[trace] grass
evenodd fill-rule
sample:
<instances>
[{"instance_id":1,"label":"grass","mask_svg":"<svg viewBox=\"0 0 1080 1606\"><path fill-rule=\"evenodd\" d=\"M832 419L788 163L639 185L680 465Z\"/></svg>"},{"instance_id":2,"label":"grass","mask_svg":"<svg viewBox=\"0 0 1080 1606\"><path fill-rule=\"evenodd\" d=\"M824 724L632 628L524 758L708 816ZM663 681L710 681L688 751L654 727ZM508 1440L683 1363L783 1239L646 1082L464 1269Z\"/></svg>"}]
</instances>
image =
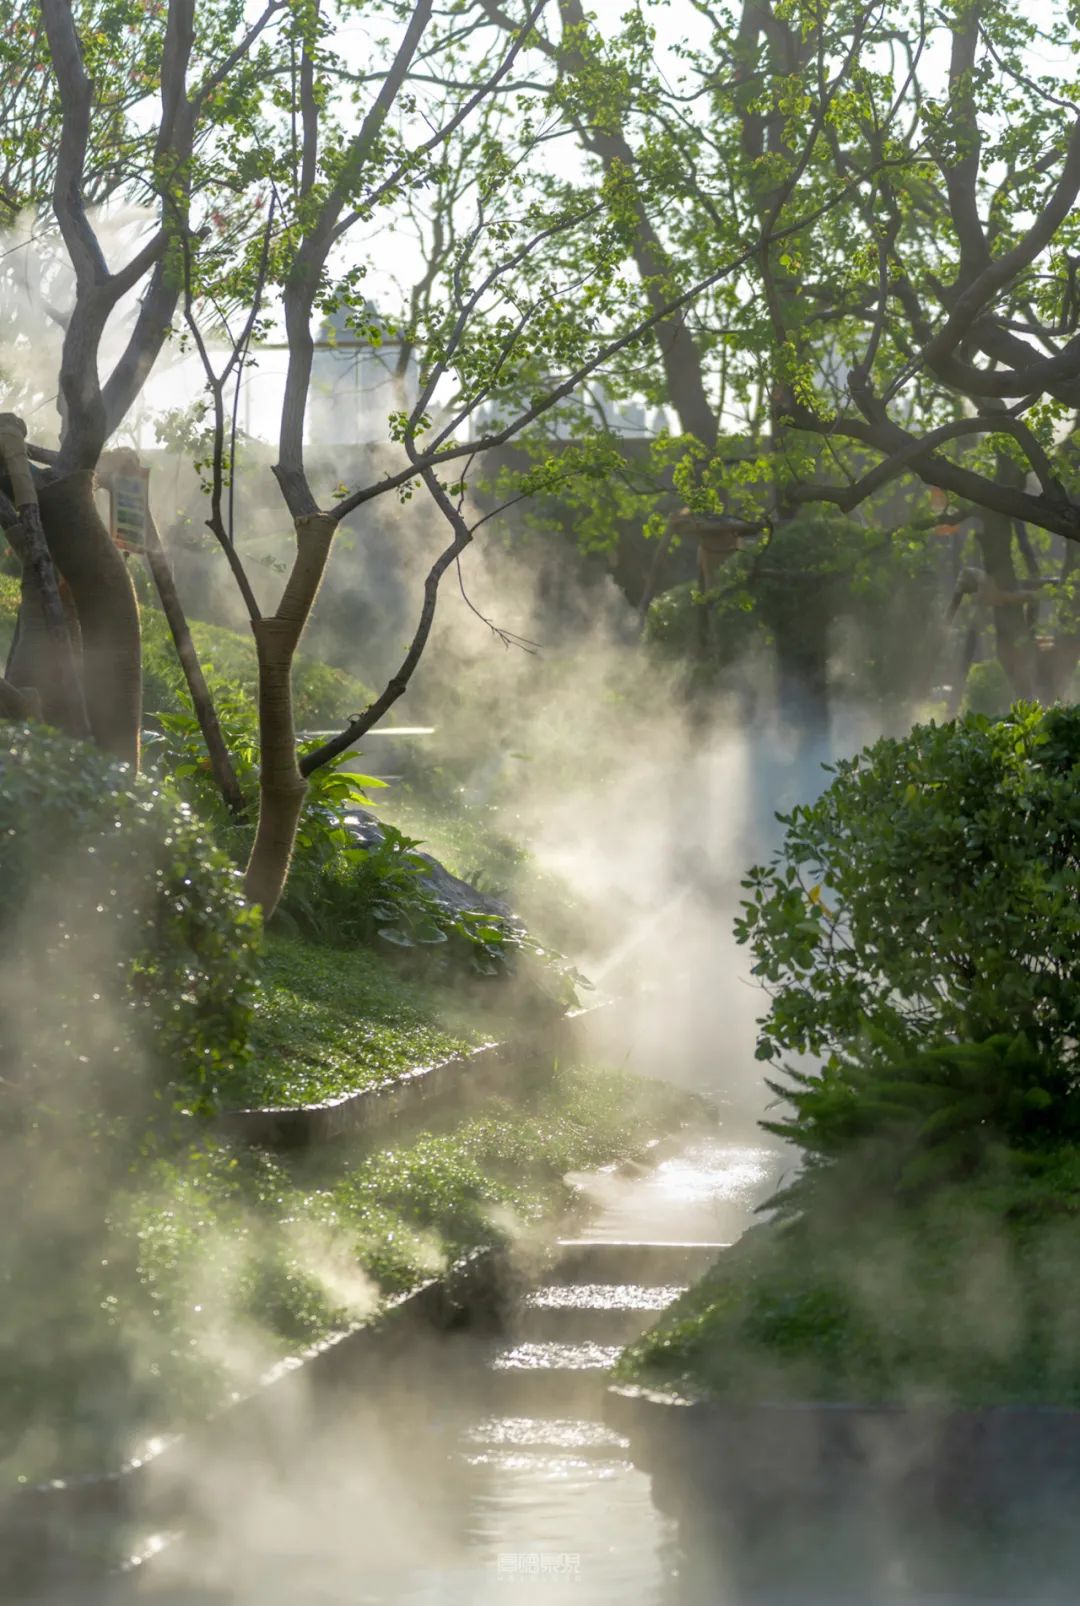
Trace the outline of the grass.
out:
<instances>
[{"instance_id":1,"label":"grass","mask_svg":"<svg viewBox=\"0 0 1080 1606\"><path fill-rule=\"evenodd\" d=\"M312 1104L395 1079L410 1069L468 1051L488 1038L480 1026L457 1024L454 989L406 979L373 947L342 949L317 946L296 937L269 934L253 1034L254 1061L220 1090L229 1106Z\"/></svg>"},{"instance_id":2,"label":"grass","mask_svg":"<svg viewBox=\"0 0 1080 1606\"><path fill-rule=\"evenodd\" d=\"M971 1179L917 1206L891 1205L756 1227L722 1258L709 1274L669 1309L659 1326L623 1354L618 1371L623 1380L720 1400L811 1400L951 1406L1032 1405L1080 1406L1080 1150L1053 1158L1054 1177L1028 1178L1002 1192Z\"/></svg>"},{"instance_id":3,"label":"grass","mask_svg":"<svg viewBox=\"0 0 1080 1606\"><path fill-rule=\"evenodd\" d=\"M376 1311L382 1298L438 1271L467 1248L500 1242L567 1213L575 1201L565 1173L644 1153L646 1139L699 1114L698 1102L676 1089L618 1074L566 1068L540 1083L525 1108L499 1102L450 1130L364 1152L356 1147L293 1159L198 1142L181 1155L144 1161L113 1195L102 1239L84 1224L68 1258L71 1277L34 1281L34 1264L24 1267L25 1300L10 1283L6 1293L0 1386L0 1485L114 1465L148 1435L180 1428L247 1386L274 1360Z\"/></svg>"}]
</instances>

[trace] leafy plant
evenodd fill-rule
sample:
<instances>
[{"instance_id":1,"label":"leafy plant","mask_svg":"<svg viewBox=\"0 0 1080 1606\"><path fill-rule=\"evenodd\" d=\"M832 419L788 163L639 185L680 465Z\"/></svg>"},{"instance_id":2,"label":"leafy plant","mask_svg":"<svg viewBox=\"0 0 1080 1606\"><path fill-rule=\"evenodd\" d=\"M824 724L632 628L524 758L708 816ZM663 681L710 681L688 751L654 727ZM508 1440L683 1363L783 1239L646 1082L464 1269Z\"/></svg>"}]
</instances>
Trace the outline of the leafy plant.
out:
<instances>
[{"instance_id":1,"label":"leafy plant","mask_svg":"<svg viewBox=\"0 0 1080 1606\"><path fill-rule=\"evenodd\" d=\"M805 1209L813 1200L823 1171L845 1161L843 1191L849 1202L917 1196L979 1176L1004 1162L1006 1150L1022 1157L1080 1139L1080 1083L1062 1062L1035 1051L1025 1037L998 1036L976 1043L963 1042L913 1050L878 1042L861 1058L832 1059L819 1076L787 1068L788 1084L768 1083L794 1110L792 1116L761 1124L804 1152L804 1170L774 1202L785 1215Z\"/></svg>"},{"instance_id":2,"label":"leafy plant","mask_svg":"<svg viewBox=\"0 0 1080 1606\"><path fill-rule=\"evenodd\" d=\"M1073 981L1080 920L1080 710L1018 705L998 723L973 714L952 724L919 726L903 739L885 738L835 768L835 779L819 800L782 817L786 840L770 865L750 871L736 935L754 949L754 970L771 992L771 1007L759 1034L758 1057L773 1062L786 1052L856 1057L870 1033L902 1048L1023 1033L1036 1051L1075 1067L1080 1053L1080 999Z\"/></svg>"},{"instance_id":3,"label":"leafy plant","mask_svg":"<svg viewBox=\"0 0 1080 1606\"><path fill-rule=\"evenodd\" d=\"M159 777L168 778L224 847L240 858L248 850L258 806L259 751L256 712L253 703L240 688L231 685L218 690L217 703L222 731L230 752L240 787L248 801L248 819L239 823L227 809L213 778L198 721L189 707L157 715L160 737L150 745L150 759ZM344 769L345 756L316 770L310 778L296 843L298 868L312 875L330 863L351 842L341 818L348 807L369 801L368 792L385 786L386 782ZM303 901L303 889L296 889L296 899Z\"/></svg>"},{"instance_id":4,"label":"leafy plant","mask_svg":"<svg viewBox=\"0 0 1080 1606\"><path fill-rule=\"evenodd\" d=\"M566 1006L576 1001L575 985L585 985L585 979L533 939L519 922L480 909L473 911L448 906L424 884L431 867L419 851L420 842L388 823L380 823L380 841L360 846L344 824L349 809L371 802L367 793L387 783L343 768L345 757L312 773L297 834L294 862L278 915L289 926L322 942L384 942L437 970L461 966L479 976L498 977L515 971L523 959L530 961L540 986ZM254 709L244 694L234 689L219 696L219 716L241 788L250 801L249 820L238 823L225 807L210 770L197 720L190 711L160 714L161 736L153 746L156 772L174 784L222 845L240 862L248 851L257 806L258 748Z\"/></svg>"},{"instance_id":5,"label":"leafy plant","mask_svg":"<svg viewBox=\"0 0 1080 1606\"><path fill-rule=\"evenodd\" d=\"M10 727L0 759L0 937L9 984L0 1005L5 1082L35 1102L50 1103L92 1090L91 1107L124 1111L147 1085L166 1088L185 1110L211 1109L218 1081L246 1055L260 921L244 901L237 875L223 854L208 842L188 807L148 780L138 779L96 750L39 729Z\"/></svg>"},{"instance_id":6,"label":"leafy plant","mask_svg":"<svg viewBox=\"0 0 1080 1606\"><path fill-rule=\"evenodd\" d=\"M411 969L438 975L459 967L477 976L497 978L515 973L524 960L541 989L565 1007L576 1001L575 986L588 984L557 955L536 942L519 922L482 909L470 910L447 904L425 884L432 867L418 850L420 843L386 822L379 823L380 840L360 847L343 830L344 843L328 835L333 853L315 865L312 874L294 871L282 907L301 929L324 940L386 943L403 955Z\"/></svg>"}]
</instances>

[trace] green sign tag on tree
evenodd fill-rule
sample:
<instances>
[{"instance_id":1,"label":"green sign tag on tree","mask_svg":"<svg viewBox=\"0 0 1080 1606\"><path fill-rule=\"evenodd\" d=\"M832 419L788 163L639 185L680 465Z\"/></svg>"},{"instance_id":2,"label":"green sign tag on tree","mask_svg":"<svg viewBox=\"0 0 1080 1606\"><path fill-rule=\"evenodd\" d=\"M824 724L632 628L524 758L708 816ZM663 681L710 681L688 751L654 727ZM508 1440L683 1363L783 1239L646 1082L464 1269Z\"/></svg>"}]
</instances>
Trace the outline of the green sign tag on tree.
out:
<instances>
[{"instance_id":1,"label":"green sign tag on tree","mask_svg":"<svg viewBox=\"0 0 1080 1606\"><path fill-rule=\"evenodd\" d=\"M141 552L145 547L146 518L148 502L149 469L133 467L122 473L113 474L110 484L111 533L114 541L120 547Z\"/></svg>"}]
</instances>

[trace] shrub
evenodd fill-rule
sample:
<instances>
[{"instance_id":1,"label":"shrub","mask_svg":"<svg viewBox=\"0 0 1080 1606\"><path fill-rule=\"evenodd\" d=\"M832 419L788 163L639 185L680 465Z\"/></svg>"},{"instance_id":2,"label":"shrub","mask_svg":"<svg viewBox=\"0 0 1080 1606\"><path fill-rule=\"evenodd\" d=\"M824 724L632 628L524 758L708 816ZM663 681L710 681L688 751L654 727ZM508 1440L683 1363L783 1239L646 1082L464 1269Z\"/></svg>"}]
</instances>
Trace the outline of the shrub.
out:
<instances>
[{"instance_id":1,"label":"shrub","mask_svg":"<svg viewBox=\"0 0 1080 1606\"><path fill-rule=\"evenodd\" d=\"M136 778L97 750L33 727L10 727L0 755L0 943L5 954L0 983L0 1028L6 1081L35 1102L77 1098L119 1111L128 1108L149 1064L156 1090L168 1089L185 1110L208 1109L220 1075L246 1053L259 918L244 905L238 877L223 855L203 839L188 808L148 780Z\"/></svg>"},{"instance_id":2,"label":"shrub","mask_svg":"<svg viewBox=\"0 0 1080 1606\"><path fill-rule=\"evenodd\" d=\"M822 1177L841 1161L844 1169L834 1183L847 1207L873 1211L878 1201L914 1200L940 1189L1040 1170L1061 1145L1080 1145L1080 1093L1074 1073L1059 1060L1038 1054L1022 1035L1011 1040L1002 1036L975 1043L955 1043L912 1051L881 1043L860 1059L834 1059L818 1076L787 1069L792 1086L769 1085L792 1106L793 1114L782 1120L762 1123L766 1129L801 1148L806 1161L801 1174L774 1202L786 1216L804 1209L819 1196Z\"/></svg>"},{"instance_id":3,"label":"shrub","mask_svg":"<svg viewBox=\"0 0 1080 1606\"><path fill-rule=\"evenodd\" d=\"M216 703L221 728L247 808L246 818L239 822L228 810L212 773L199 723L189 706L178 711L158 715L160 731L147 747L149 761L162 782L174 786L223 848L236 860L247 860L257 816L259 799L259 742L256 710L243 692L233 690L220 692ZM296 840L296 868L311 875L329 863L349 839L341 824L341 815L352 805L369 802L366 791L386 785L383 781L344 770L347 756L321 767L310 777Z\"/></svg>"},{"instance_id":4,"label":"shrub","mask_svg":"<svg viewBox=\"0 0 1080 1606\"><path fill-rule=\"evenodd\" d=\"M318 768L309 778L289 877L275 920L316 941L342 944L379 942L409 956L413 969L439 972L460 968L481 976L500 977L517 970L528 959L538 990L566 1007L576 1002L575 984L585 980L530 938L519 923L482 910L453 909L432 893L425 880L431 868L418 850L420 843L388 824L381 824L382 840L369 846L358 845L342 822L351 807L369 802L368 791L385 786L383 781L343 769L345 758ZM257 814L258 746L255 716L241 695L219 698L219 716L241 788L248 800L248 817L238 823L226 808L211 773L198 723L190 712L160 714L161 735L151 749L157 774L178 788L219 843L237 863L246 860Z\"/></svg>"},{"instance_id":5,"label":"shrub","mask_svg":"<svg viewBox=\"0 0 1080 1606\"><path fill-rule=\"evenodd\" d=\"M905 739L883 739L836 767L834 781L817 801L782 817L786 840L770 866L751 870L737 936L754 948L755 970L772 992L772 1005L759 1035L758 1058L774 1060L785 1051L856 1058L869 1032L908 1050L920 1044L1024 1033L1034 1049L1075 1068L1080 1047L1080 996L1073 977L1080 925L1080 709L1016 706L1002 722L971 714L954 724L917 726Z\"/></svg>"},{"instance_id":6,"label":"shrub","mask_svg":"<svg viewBox=\"0 0 1080 1606\"><path fill-rule=\"evenodd\" d=\"M387 823L380 823L381 841L362 848L329 817L319 820L320 805L308 803L297 862L282 902L281 915L302 931L320 941L388 944L414 972L438 977L460 969L479 977L500 978L519 973L523 962L538 996L568 1008L577 1002L576 985L586 985L584 977L534 940L518 921L486 911L453 907L436 896L425 881L432 868L419 851L420 843Z\"/></svg>"},{"instance_id":7,"label":"shrub","mask_svg":"<svg viewBox=\"0 0 1080 1606\"><path fill-rule=\"evenodd\" d=\"M1004 668L997 658L972 663L967 675L963 698L963 711L998 718L1008 711L1012 696L1009 680Z\"/></svg>"}]
</instances>

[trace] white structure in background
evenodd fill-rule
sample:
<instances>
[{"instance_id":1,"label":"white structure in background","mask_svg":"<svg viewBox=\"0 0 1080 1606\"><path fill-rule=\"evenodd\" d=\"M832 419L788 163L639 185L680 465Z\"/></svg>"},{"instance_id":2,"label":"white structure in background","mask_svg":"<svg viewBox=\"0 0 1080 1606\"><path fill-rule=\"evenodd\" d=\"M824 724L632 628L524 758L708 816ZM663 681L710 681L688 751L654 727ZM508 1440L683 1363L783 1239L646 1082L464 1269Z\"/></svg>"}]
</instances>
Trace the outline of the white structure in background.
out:
<instances>
[{"instance_id":1,"label":"white structure in background","mask_svg":"<svg viewBox=\"0 0 1080 1606\"><path fill-rule=\"evenodd\" d=\"M656 409L653 416L647 423L645 405L638 400L614 401L601 379L582 387L578 394L578 401L597 423L603 424L621 436L630 438L653 437L668 425L663 409ZM478 408L473 417L472 436L477 437L506 416L506 410L490 404L485 404ZM549 415L545 425L553 439L567 441L574 438L576 431L571 420L565 417L552 420Z\"/></svg>"},{"instance_id":2,"label":"white structure in background","mask_svg":"<svg viewBox=\"0 0 1080 1606\"><path fill-rule=\"evenodd\" d=\"M390 414L412 409L419 394L419 371L415 350L408 350L403 361L400 341L388 339L378 346L356 336L346 325L346 313L341 309L320 330L316 338L304 440L314 448L335 448L388 442ZM254 347L241 381L237 422L243 436L271 443L277 442L288 361L287 346L271 342ZM157 445L153 421L170 409L189 406L207 393L199 357L190 352L163 362L150 379L133 420L136 443L145 449ZM601 380L582 388L581 401L594 418L625 437L653 437L668 425L663 409L657 409L647 423L645 405L637 401L614 401ZM500 410L488 404L478 408L461 434L477 438L500 416ZM575 432L568 420L556 423L554 438L569 441ZM446 422L448 413L437 404L431 410L435 422ZM211 350L211 358L219 369L226 363L227 353ZM365 314L375 321L375 310L369 306ZM232 406L231 386L225 407Z\"/></svg>"},{"instance_id":3,"label":"white structure in background","mask_svg":"<svg viewBox=\"0 0 1080 1606\"><path fill-rule=\"evenodd\" d=\"M412 411L420 391L415 349L403 350L400 340L387 340L377 346L359 337L349 329L342 309L324 323L316 343L305 433L310 444L336 446L386 441L389 437L388 419L393 412ZM365 311L374 323L377 315L371 305Z\"/></svg>"}]
</instances>

